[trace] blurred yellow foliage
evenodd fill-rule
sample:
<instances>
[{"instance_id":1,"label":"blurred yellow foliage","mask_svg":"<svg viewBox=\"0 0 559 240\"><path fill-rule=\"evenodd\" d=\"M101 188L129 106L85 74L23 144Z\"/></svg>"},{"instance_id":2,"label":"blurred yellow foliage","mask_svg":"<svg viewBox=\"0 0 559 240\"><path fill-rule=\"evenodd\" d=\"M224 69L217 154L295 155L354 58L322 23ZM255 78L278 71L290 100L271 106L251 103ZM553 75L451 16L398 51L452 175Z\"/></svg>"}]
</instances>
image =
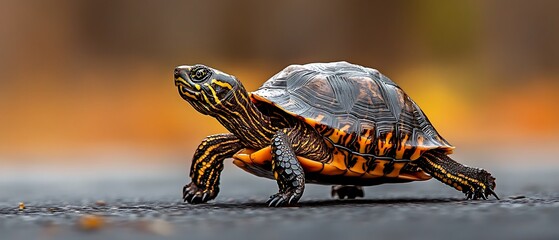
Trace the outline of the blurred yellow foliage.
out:
<instances>
[{"instance_id":1,"label":"blurred yellow foliage","mask_svg":"<svg viewBox=\"0 0 559 240\"><path fill-rule=\"evenodd\" d=\"M322 62L344 60L378 69L399 84L423 109L442 135L452 143L469 143L488 146L497 144L557 143L559 112L557 108L559 71L559 29L552 24L559 22L553 9L559 2L507 2L506 7L493 1L455 2L428 1L411 4L395 1L348 4L342 1L323 2L309 1L216 3L212 1L183 1L154 3L149 1L94 2L62 0L57 5L30 1L9 1L0 10L0 102L0 163L34 159L40 161L66 155L81 157L111 148L128 148L139 154L174 150L189 155L204 136L225 130L216 121L196 112L178 96L173 84L172 72L175 65L203 63L237 76L249 90L253 90L285 66L294 63ZM185 14L185 9L196 9ZM243 12L248 5L252 10Z\"/></svg>"}]
</instances>

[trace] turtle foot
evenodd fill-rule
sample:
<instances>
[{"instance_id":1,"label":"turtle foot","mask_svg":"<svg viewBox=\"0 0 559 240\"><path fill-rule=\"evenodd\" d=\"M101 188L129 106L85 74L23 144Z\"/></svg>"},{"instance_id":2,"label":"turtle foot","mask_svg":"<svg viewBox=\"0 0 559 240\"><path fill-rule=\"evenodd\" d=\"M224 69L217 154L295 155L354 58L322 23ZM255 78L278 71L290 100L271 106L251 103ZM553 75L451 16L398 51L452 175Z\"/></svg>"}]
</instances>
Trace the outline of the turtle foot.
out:
<instances>
[{"instance_id":1,"label":"turtle foot","mask_svg":"<svg viewBox=\"0 0 559 240\"><path fill-rule=\"evenodd\" d=\"M212 190L204 189L199 187L195 184L191 182L183 187L183 201L193 204L205 203L206 202L215 198L219 192L219 188L215 186Z\"/></svg>"},{"instance_id":2,"label":"turtle foot","mask_svg":"<svg viewBox=\"0 0 559 240\"><path fill-rule=\"evenodd\" d=\"M500 199L494 191L496 185L495 179L491 174L484 170L478 168L478 172L477 176L478 182L472 183L470 188L465 188L464 193L468 199L474 199L472 200L481 199L487 199L491 194L498 200Z\"/></svg>"},{"instance_id":3,"label":"turtle foot","mask_svg":"<svg viewBox=\"0 0 559 240\"><path fill-rule=\"evenodd\" d=\"M364 192L362 187L361 186L357 186L335 185L337 186L332 186L332 188L331 193L332 197L336 197L336 195L337 195L339 199L345 199L347 196L347 199L354 199L358 197L362 198L363 196L364 198Z\"/></svg>"},{"instance_id":4,"label":"turtle foot","mask_svg":"<svg viewBox=\"0 0 559 240\"><path fill-rule=\"evenodd\" d=\"M269 207L273 207L290 206L296 204L301 197L303 192L301 188L295 188L282 193L282 192L272 195L266 203Z\"/></svg>"}]
</instances>

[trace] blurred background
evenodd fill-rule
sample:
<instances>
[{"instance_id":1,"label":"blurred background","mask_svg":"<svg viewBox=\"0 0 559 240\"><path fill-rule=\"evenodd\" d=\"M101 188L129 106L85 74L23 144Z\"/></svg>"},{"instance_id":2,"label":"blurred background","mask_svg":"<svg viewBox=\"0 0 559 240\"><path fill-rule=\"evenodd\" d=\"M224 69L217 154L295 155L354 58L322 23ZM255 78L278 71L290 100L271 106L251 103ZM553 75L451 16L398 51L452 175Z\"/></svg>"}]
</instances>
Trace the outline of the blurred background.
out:
<instances>
[{"instance_id":1,"label":"blurred background","mask_svg":"<svg viewBox=\"0 0 559 240\"><path fill-rule=\"evenodd\" d=\"M290 64L344 60L378 69L397 83L419 104L442 135L457 147L456 154L464 157L461 162L502 165L511 161L520 163L539 161L556 162L559 128L559 26L559 1L345 1L293 0L268 2L253 0L221 1L151 1L147 0L93 1L56 0L52 1L2 0L0 11L0 168L22 171L29 168L88 168L93 166L124 167L178 166L187 173L193 151L205 136L226 131L215 120L197 113L180 98L173 84L172 71L176 65L203 63L238 77L249 90L254 90L271 76Z\"/></svg>"},{"instance_id":2,"label":"blurred background","mask_svg":"<svg viewBox=\"0 0 559 240\"><path fill-rule=\"evenodd\" d=\"M559 1L549 0L396 1L310 0L263 1L255 0L216 1L212 0L161 1L151 0L0 0L0 230L8 238L34 239L31 234L53 236L58 224L87 227L87 213L107 218L109 231L87 237L103 239L122 239L109 234L120 226L138 232L135 226L151 219L160 233L168 234L176 223L176 236L215 235L233 227L236 233L227 237L265 236L274 240L280 236L341 237L360 233L393 239L437 235L444 239L451 235L457 239L491 238L488 231L504 239L558 238L553 223L559 220L556 176L559 172L557 153L559 146ZM276 182L250 176L226 161L219 197L209 205L194 206L180 203L182 186L189 182L188 173L193 152L205 136L226 131L216 120L198 113L178 95L173 79L173 70L176 65L203 63L238 77L249 90L254 90L270 77L288 65L343 60L377 69L399 84L422 108L441 135L457 147L454 156L459 162L488 169L497 179L497 192L503 201L461 202L462 194L435 181L379 186L366 189L367 201L353 203L329 201L329 187L312 185L306 187L302 208L268 209L261 205L276 189Z\"/></svg>"}]
</instances>

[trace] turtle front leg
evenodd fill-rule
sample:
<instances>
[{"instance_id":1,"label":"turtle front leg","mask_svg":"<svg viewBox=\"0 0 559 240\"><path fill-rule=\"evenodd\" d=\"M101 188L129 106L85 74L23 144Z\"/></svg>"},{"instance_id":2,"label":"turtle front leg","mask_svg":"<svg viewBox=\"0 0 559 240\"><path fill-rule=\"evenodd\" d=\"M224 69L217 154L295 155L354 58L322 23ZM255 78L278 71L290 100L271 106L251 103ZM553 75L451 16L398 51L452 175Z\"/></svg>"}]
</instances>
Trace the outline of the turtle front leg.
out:
<instances>
[{"instance_id":1,"label":"turtle front leg","mask_svg":"<svg viewBox=\"0 0 559 240\"><path fill-rule=\"evenodd\" d=\"M273 137L271 146L272 156L272 170L279 188L279 192L271 196L267 203L270 206L276 207L286 205L296 204L303 194L305 182L305 178L303 169L296 156L293 146L293 135L291 129L281 129Z\"/></svg>"},{"instance_id":2,"label":"turtle front leg","mask_svg":"<svg viewBox=\"0 0 559 240\"><path fill-rule=\"evenodd\" d=\"M205 138L196 150L193 159L190 172L191 182L183 187L183 200L193 204L202 203L206 202L215 198L219 192L219 181L221 172L223 169L223 160L231 157L242 148L240 141L234 134L229 133L227 134L218 134L209 136Z\"/></svg>"},{"instance_id":3,"label":"turtle front leg","mask_svg":"<svg viewBox=\"0 0 559 240\"><path fill-rule=\"evenodd\" d=\"M425 171L438 180L464 193L468 199L486 199L491 195L498 199L500 199L494 191L496 185L494 177L488 172L482 169L469 167L456 162L444 153L440 151L435 150L424 153L422 157L417 160L418 165Z\"/></svg>"}]
</instances>

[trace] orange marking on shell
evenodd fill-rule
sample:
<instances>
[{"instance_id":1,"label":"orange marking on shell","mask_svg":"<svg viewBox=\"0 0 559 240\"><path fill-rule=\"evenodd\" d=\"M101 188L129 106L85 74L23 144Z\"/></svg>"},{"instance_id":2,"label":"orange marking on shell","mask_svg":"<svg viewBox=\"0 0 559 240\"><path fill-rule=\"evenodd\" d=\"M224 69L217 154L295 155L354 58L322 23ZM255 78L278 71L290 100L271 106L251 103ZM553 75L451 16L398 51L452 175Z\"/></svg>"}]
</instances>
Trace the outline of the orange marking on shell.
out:
<instances>
[{"instance_id":1,"label":"orange marking on shell","mask_svg":"<svg viewBox=\"0 0 559 240\"><path fill-rule=\"evenodd\" d=\"M304 121L311 126L315 128L318 126L316 125L320 125L320 122L314 119L306 118L304 118Z\"/></svg>"},{"instance_id":2,"label":"orange marking on shell","mask_svg":"<svg viewBox=\"0 0 559 240\"><path fill-rule=\"evenodd\" d=\"M392 148L393 145L391 141L392 136L392 132L389 132L386 136L386 138L384 139L379 139L378 144L378 156L384 156L387 152L388 150Z\"/></svg>"},{"instance_id":3,"label":"orange marking on shell","mask_svg":"<svg viewBox=\"0 0 559 240\"><path fill-rule=\"evenodd\" d=\"M252 149L243 149L234 154L233 157L234 161L237 160L246 163L246 164L250 164L252 161L250 158L250 154L251 154L256 151Z\"/></svg>"},{"instance_id":4,"label":"orange marking on shell","mask_svg":"<svg viewBox=\"0 0 559 240\"><path fill-rule=\"evenodd\" d=\"M349 170L348 173L354 173L357 175L361 175L365 173L366 173L367 168L366 170L364 167L366 165L367 159L361 156L353 156L353 157L355 160L356 158L355 163L352 167L347 170ZM347 173L346 175L348 175Z\"/></svg>"},{"instance_id":5,"label":"orange marking on shell","mask_svg":"<svg viewBox=\"0 0 559 240\"><path fill-rule=\"evenodd\" d=\"M368 175L368 178L373 178L380 177L384 176L383 169L384 171L384 166L386 162L387 161L377 160L376 161L376 167L373 169L369 169L369 170L366 174L367 177Z\"/></svg>"},{"instance_id":6,"label":"orange marking on shell","mask_svg":"<svg viewBox=\"0 0 559 240\"><path fill-rule=\"evenodd\" d=\"M252 149L245 149L241 150L234 155L233 157L234 159L242 161L250 165L250 164L263 165L268 162L270 162L272 158L271 153L271 146L267 146L269 147L266 147L256 151Z\"/></svg>"},{"instance_id":7,"label":"orange marking on shell","mask_svg":"<svg viewBox=\"0 0 559 240\"><path fill-rule=\"evenodd\" d=\"M419 136L417 140L417 146L414 152L410 158L410 160L415 160L419 158L427 148L423 147L424 138L421 136Z\"/></svg>"},{"instance_id":8,"label":"orange marking on shell","mask_svg":"<svg viewBox=\"0 0 559 240\"><path fill-rule=\"evenodd\" d=\"M327 163L323 163L308 159L308 158L301 157L297 157L302 166L306 173L307 172L320 172L321 175L340 175L344 174L346 170L343 170L338 168L333 165Z\"/></svg>"},{"instance_id":9,"label":"orange marking on shell","mask_svg":"<svg viewBox=\"0 0 559 240\"><path fill-rule=\"evenodd\" d=\"M339 131L341 130L335 129L334 129L332 134L328 137L335 143L339 143L339 140L341 136L341 134L342 134L344 133Z\"/></svg>"},{"instance_id":10,"label":"orange marking on shell","mask_svg":"<svg viewBox=\"0 0 559 240\"><path fill-rule=\"evenodd\" d=\"M347 153L342 150L336 149L329 163L324 163L303 157L297 156L298 159L305 172L310 173L310 172L319 173L322 175L334 176L335 175L340 176L366 178L378 178L384 176L384 166L389 161L377 160L377 165L373 171L368 172L362 167L366 164L366 159L360 156L354 156L358 158L354 166L348 170L345 159L347 157ZM271 153L271 147L269 146L260 150L248 149L242 149L233 156L233 163L240 168L252 174L256 174L248 166L261 166L272 160ZM405 164L403 163L395 163L393 171L384 177L390 177L413 181L421 181L430 179L431 177L422 171L414 172L401 172L401 170ZM364 139L359 140L364 141Z\"/></svg>"},{"instance_id":11,"label":"orange marking on shell","mask_svg":"<svg viewBox=\"0 0 559 240\"><path fill-rule=\"evenodd\" d=\"M355 137L356 138L355 134L349 134L344 142L344 146L348 146L352 141Z\"/></svg>"},{"instance_id":12,"label":"orange marking on shell","mask_svg":"<svg viewBox=\"0 0 559 240\"><path fill-rule=\"evenodd\" d=\"M233 164L240 168L245 169L247 165L244 161L235 159L233 160Z\"/></svg>"},{"instance_id":13,"label":"orange marking on shell","mask_svg":"<svg viewBox=\"0 0 559 240\"><path fill-rule=\"evenodd\" d=\"M263 148L255 152L250 155L250 158L254 163L263 165L264 164L267 162L271 161L272 157L271 152L271 146L269 146L264 148Z\"/></svg>"},{"instance_id":14,"label":"orange marking on shell","mask_svg":"<svg viewBox=\"0 0 559 240\"><path fill-rule=\"evenodd\" d=\"M326 165L330 165L333 166L338 169L343 170L345 171L347 168L346 164L347 152L338 150L334 150L333 155L331 161Z\"/></svg>"},{"instance_id":15,"label":"orange marking on shell","mask_svg":"<svg viewBox=\"0 0 559 240\"><path fill-rule=\"evenodd\" d=\"M350 171L346 171L344 175L344 176L349 177L361 177L363 174Z\"/></svg>"},{"instance_id":16,"label":"orange marking on shell","mask_svg":"<svg viewBox=\"0 0 559 240\"><path fill-rule=\"evenodd\" d=\"M401 169L405 166L406 163L394 163L394 168L390 173L386 174L386 177L392 177L394 178L399 176L400 174Z\"/></svg>"},{"instance_id":17,"label":"orange marking on shell","mask_svg":"<svg viewBox=\"0 0 559 240\"><path fill-rule=\"evenodd\" d=\"M255 150L249 149L242 149L233 156L233 164L234 164L238 167L249 173L254 174L249 168L248 165L254 165L250 157L251 152L252 153L256 151Z\"/></svg>"},{"instance_id":18,"label":"orange marking on shell","mask_svg":"<svg viewBox=\"0 0 559 240\"><path fill-rule=\"evenodd\" d=\"M259 176L264 177L269 177L261 175L264 170L270 168L265 165L270 162L272 158L271 155L271 147L269 146L259 150L249 149L243 149L237 152L233 157L233 163L240 168L249 173Z\"/></svg>"},{"instance_id":19,"label":"orange marking on shell","mask_svg":"<svg viewBox=\"0 0 559 240\"><path fill-rule=\"evenodd\" d=\"M396 159L402 159L404 154L406 150L411 148L411 146L406 146L406 143L409 137L407 134L406 134L400 143L396 151L396 156L395 154Z\"/></svg>"},{"instance_id":20,"label":"orange marking on shell","mask_svg":"<svg viewBox=\"0 0 559 240\"><path fill-rule=\"evenodd\" d=\"M358 141L359 145L359 153L368 153L368 151L367 147L370 146L371 143L373 139L369 138L371 133L371 130L369 129L365 131L365 133L360 136L357 141Z\"/></svg>"},{"instance_id":21,"label":"orange marking on shell","mask_svg":"<svg viewBox=\"0 0 559 240\"><path fill-rule=\"evenodd\" d=\"M422 171L417 171L419 172L412 172L400 173L398 176L398 178L403 179L415 181L423 181L428 180L432 178L431 176Z\"/></svg>"},{"instance_id":22,"label":"orange marking on shell","mask_svg":"<svg viewBox=\"0 0 559 240\"><path fill-rule=\"evenodd\" d=\"M297 157L303 168L305 172L321 172L323 169L324 168L323 163L315 161L302 157Z\"/></svg>"}]
</instances>

